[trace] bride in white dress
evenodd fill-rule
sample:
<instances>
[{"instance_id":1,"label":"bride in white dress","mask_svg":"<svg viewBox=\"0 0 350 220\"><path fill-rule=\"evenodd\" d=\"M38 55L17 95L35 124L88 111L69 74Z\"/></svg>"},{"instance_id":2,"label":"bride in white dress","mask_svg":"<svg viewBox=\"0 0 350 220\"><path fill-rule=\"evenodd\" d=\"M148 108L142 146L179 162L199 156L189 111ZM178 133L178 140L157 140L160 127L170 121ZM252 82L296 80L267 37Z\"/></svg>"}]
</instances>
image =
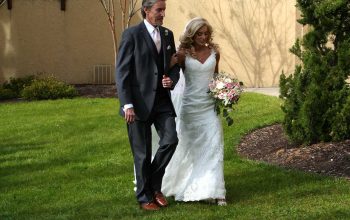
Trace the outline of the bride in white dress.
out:
<instances>
[{"instance_id":1,"label":"bride in white dress","mask_svg":"<svg viewBox=\"0 0 350 220\"><path fill-rule=\"evenodd\" d=\"M196 201L207 200L216 201L220 205L226 205L225 196L226 192L225 187L223 171L223 153L224 147L223 134L221 122L214 110L214 100L208 95L208 85L214 74L218 72L219 54L217 45L212 42L212 27L204 18L194 18L187 25L184 33L180 38L180 45L178 55L178 63L182 66L185 80L185 86L180 103L173 103L180 108L178 113L177 124L179 142L176 150L166 170L162 183L162 191L165 196L174 196L176 201Z\"/></svg>"}]
</instances>

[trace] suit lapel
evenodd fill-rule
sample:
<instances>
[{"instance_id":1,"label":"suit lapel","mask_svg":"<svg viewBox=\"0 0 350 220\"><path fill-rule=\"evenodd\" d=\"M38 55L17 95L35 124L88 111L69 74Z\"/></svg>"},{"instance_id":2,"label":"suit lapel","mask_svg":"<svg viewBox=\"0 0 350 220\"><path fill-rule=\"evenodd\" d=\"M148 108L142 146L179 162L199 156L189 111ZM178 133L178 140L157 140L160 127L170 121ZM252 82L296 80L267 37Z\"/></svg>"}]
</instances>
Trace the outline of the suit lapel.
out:
<instances>
[{"instance_id":1,"label":"suit lapel","mask_svg":"<svg viewBox=\"0 0 350 220\"><path fill-rule=\"evenodd\" d=\"M140 27L142 34L143 37L145 41L147 46L152 53L152 54L155 60L158 55L158 53L154 43L144 23L145 22L141 22Z\"/></svg>"}]
</instances>

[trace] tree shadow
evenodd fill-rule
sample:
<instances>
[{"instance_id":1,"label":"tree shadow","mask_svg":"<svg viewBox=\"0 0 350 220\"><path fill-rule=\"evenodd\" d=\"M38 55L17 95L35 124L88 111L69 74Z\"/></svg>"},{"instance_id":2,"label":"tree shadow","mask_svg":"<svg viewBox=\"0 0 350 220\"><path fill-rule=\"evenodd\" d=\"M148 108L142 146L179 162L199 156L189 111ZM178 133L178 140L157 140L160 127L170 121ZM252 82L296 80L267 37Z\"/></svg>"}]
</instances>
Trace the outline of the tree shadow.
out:
<instances>
[{"instance_id":1,"label":"tree shadow","mask_svg":"<svg viewBox=\"0 0 350 220\"><path fill-rule=\"evenodd\" d=\"M350 219L350 211L349 209L339 208L334 207L333 210L327 210L321 213L313 214L309 214L307 218L305 219L313 219L317 220L322 219Z\"/></svg>"},{"instance_id":2,"label":"tree shadow","mask_svg":"<svg viewBox=\"0 0 350 220\"><path fill-rule=\"evenodd\" d=\"M256 1L252 0L238 1L209 0L208 3L199 5L192 1L188 2L188 6L180 6L179 11L186 12L185 8L196 8L188 11L187 16L190 19L194 17L201 16L208 19L214 29L214 33L225 42L221 57L227 63L229 70L236 76L244 76L247 80L245 84L251 87L259 87L276 86L279 82L279 76L283 70L290 73L295 61L290 58L289 47L292 45L288 45L291 33L296 28L289 22L291 18L285 15L287 6L285 2L276 0ZM266 80L267 77L272 79Z\"/></svg>"},{"instance_id":3,"label":"tree shadow","mask_svg":"<svg viewBox=\"0 0 350 220\"><path fill-rule=\"evenodd\" d=\"M20 141L22 142L15 142L14 144L14 139L16 138L5 138L2 141L1 145L0 143L0 155L3 156L11 154L15 154L18 152L22 152L36 150L40 150L44 147L41 146L47 143L35 143Z\"/></svg>"},{"instance_id":4,"label":"tree shadow","mask_svg":"<svg viewBox=\"0 0 350 220\"><path fill-rule=\"evenodd\" d=\"M329 193L328 189L322 190L321 188L317 188L317 190L303 187L311 183L316 184L321 186L323 181L331 180L331 177L326 177L316 174L306 174L300 171L294 170L289 170L262 163L254 166L254 169L240 170L225 175L227 192L227 198L230 203L239 203L258 198L267 198L267 195L272 195L277 200L285 201L285 196L290 196L290 199L293 199L307 197L313 195L321 196L322 195L328 195ZM294 192L292 193L285 192L285 189L290 189Z\"/></svg>"},{"instance_id":5,"label":"tree shadow","mask_svg":"<svg viewBox=\"0 0 350 220\"><path fill-rule=\"evenodd\" d=\"M51 183L54 184L61 184L68 182L76 181L78 182L85 178L98 177L98 178L113 177L120 175L125 175L126 171L130 174L130 184L132 181L132 177L133 169L131 157L129 163L123 163L105 158L101 159L96 163L96 156L92 156L87 152L91 148L96 149L95 153L100 155L104 148L98 148L97 150L95 145L86 146L86 143L82 143L81 146L68 146L68 148L75 147L75 149L71 151L67 150L63 152L58 152L53 148L42 146L45 144L40 144L16 143L14 149L6 150L7 156L2 159L0 172L1 176L0 186L8 188L16 188L29 185L34 186ZM114 144L118 145L125 140L117 140ZM7 163L15 160L15 163ZM0 152L3 157L4 153ZM21 178L25 176L27 178Z\"/></svg>"}]
</instances>

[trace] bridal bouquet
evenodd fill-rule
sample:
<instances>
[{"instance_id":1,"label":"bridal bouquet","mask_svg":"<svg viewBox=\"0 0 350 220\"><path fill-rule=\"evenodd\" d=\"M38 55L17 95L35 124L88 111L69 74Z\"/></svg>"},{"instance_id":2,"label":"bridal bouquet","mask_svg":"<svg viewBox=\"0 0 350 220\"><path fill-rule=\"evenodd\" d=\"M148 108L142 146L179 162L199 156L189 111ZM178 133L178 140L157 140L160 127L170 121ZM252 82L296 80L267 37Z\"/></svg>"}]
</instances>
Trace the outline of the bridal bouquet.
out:
<instances>
[{"instance_id":1,"label":"bridal bouquet","mask_svg":"<svg viewBox=\"0 0 350 220\"><path fill-rule=\"evenodd\" d=\"M240 95L243 91L242 82L240 82L236 79L230 76L224 72L221 72L214 77L211 81L209 85L209 89L208 93L215 99L215 111L217 111L217 114L220 114L222 108L222 113L226 120L228 125L229 126L233 124L233 119L229 116L229 112L233 110L233 105L237 103L239 99Z\"/></svg>"}]
</instances>

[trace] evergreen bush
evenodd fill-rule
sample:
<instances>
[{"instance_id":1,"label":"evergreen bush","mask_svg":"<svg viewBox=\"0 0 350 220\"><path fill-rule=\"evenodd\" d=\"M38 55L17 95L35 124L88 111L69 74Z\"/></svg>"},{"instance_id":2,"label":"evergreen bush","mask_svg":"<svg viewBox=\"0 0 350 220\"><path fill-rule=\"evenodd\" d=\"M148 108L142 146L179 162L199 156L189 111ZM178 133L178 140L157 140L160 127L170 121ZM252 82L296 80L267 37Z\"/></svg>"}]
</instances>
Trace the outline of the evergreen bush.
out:
<instances>
[{"instance_id":1,"label":"evergreen bush","mask_svg":"<svg viewBox=\"0 0 350 220\"><path fill-rule=\"evenodd\" d=\"M3 88L1 85L0 88L0 100L12 99L17 98L17 94L11 90L9 89Z\"/></svg>"},{"instance_id":2,"label":"evergreen bush","mask_svg":"<svg viewBox=\"0 0 350 220\"><path fill-rule=\"evenodd\" d=\"M32 82L36 77L33 75L29 75L27 76L17 78L11 77L9 81L10 82L5 82L3 85L3 89L7 91L9 91L10 90L13 95L14 93L14 96L10 98L19 98L24 88L25 87L31 84Z\"/></svg>"},{"instance_id":3,"label":"evergreen bush","mask_svg":"<svg viewBox=\"0 0 350 220\"><path fill-rule=\"evenodd\" d=\"M22 93L22 97L28 100L41 100L50 99L71 98L75 97L79 94L78 93L74 86L68 85L63 82L60 81L53 77L47 77L45 78L39 79L34 79L32 83L28 86L24 88Z\"/></svg>"},{"instance_id":4,"label":"evergreen bush","mask_svg":"<svg viewBox=\"0 0 350 220\"><path fill-rule=\"evenodd\" d=\"M283 73L280 78L280 89L281 97L285 99L282 109L285 114L283 125L288 136L295 142L299 143L310 144L325 141L338 141L350 138L350 110L349 85L345 82L349 78L350 68L350 0L297 0L297 6L301 12L301 19L297 20L301 24L308 27L308 31L301 40L298 39L290 51L297 56L301 60L302 64L296 66L294 74L287 76Z\"/></svg>"}]
</instances>

